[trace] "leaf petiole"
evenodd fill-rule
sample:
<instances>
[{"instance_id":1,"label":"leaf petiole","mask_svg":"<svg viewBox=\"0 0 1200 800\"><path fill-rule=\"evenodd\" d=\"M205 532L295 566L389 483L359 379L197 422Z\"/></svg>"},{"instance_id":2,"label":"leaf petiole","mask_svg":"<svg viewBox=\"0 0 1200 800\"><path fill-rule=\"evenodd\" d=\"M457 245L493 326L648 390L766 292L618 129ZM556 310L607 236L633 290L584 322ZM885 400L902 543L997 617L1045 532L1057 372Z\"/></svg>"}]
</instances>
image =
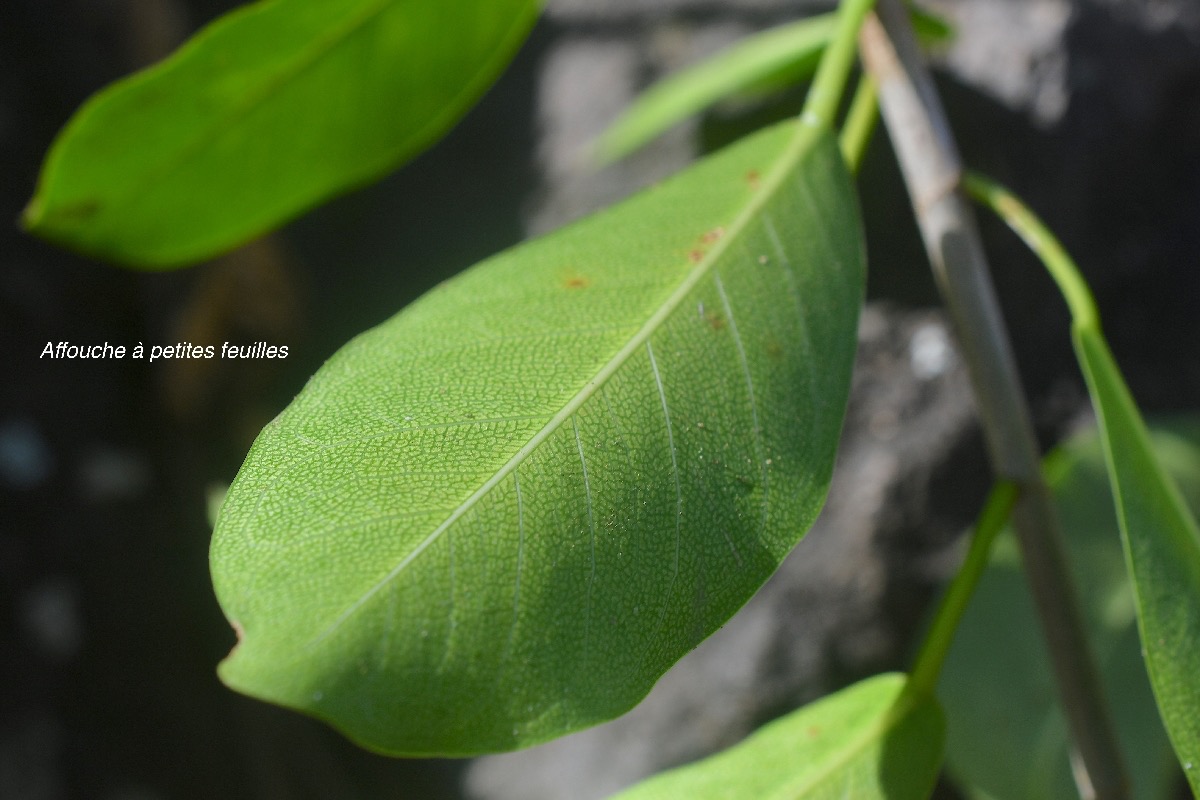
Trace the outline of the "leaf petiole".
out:
<instances>
[{"instance_id":1,"label":"leaf petiole","mask_svg":"<svg viewBox=\"0 0 1200 800\"><path fill-rule=\"evenodd\" d=\"M1100 331L1099 318L1095 302L1090 289L1082 277L1076 265L1058 240L1034 214L1017 198L1000 184L978 173L968 171L963 174L963 187L971 197L992 210L1014 231L1041 260L1059 287L1069 307L1073 320L1073 326L1078 330Z\"/></svg>"},{"instance_id":2,"label":"leaf petiole","mask_svg":"<svg viewBox=\"0 0 1200 800\"><path fill-rule=\"evenodd\" d=\"M858 33L863 21L874 5L874 0L843 0L838 9L838 27L822 58L801 114L802 122L816 126L831 126L841 102L850 71L856 58Z\"/></svg>"}]
</instances>

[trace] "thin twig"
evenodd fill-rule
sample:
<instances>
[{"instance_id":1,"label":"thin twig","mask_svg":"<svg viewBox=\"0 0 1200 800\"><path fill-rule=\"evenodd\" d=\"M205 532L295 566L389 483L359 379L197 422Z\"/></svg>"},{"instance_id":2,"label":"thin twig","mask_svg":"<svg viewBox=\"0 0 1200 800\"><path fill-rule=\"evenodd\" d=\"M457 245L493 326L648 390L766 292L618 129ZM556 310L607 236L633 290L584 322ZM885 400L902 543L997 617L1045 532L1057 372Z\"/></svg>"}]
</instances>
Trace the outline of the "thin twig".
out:
<instances>
[{"instance_id":1,"label":"thin twig","mask_svg":"<svg viewBox=\"0 0 1200 800\"><path fill-rule=\"evenodd\" d=\"M1014 514L1016 533L1070 730L1083 767L1075 773L1083 798L1128 798L1128 783L1069 573L1055 513L1041 475L1038 448L973 216L959 189L963 168L944 113L920 54L900 0L879 0L877 14L866 21L859 38L865 67L879 81L882 112L906 182L929 258L967 361L990 458L997 477L1015 482L1022 490Z\"/></svg>"}]
</instances>

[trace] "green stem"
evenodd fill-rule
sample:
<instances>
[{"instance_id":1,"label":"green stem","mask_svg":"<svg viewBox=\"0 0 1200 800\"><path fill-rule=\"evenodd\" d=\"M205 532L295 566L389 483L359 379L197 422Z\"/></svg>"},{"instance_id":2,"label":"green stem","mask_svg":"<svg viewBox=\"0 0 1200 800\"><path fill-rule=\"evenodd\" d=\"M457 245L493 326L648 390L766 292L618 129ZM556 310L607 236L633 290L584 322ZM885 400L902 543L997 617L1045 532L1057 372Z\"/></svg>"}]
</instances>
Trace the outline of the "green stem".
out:
<instances>
[{"instance_id":1,"label":"green stem","mask_svg":"<svg viewBox=\"0 0 1200 800\"><path fill-rule=\"evenodd\" d=\"M872 76L864 74L860 79L848 113L841 130L839 141L841 151L851 173L857 175L866 150L879 120L878 85Z\"/></svg>"},{"instance_id":2,"label":"green stem","mask_svg":"<svg viewBox=\"0 0 1200 800\"><path fill-rule=\"evenodd\" d=\"M874 0L842 0L838 13L838 25L833 38L823 55L800 118L807 124L832 126L842 99L850 71L856 59L858 32L866 15L874 5Z\"/></svg>"},{"instance_id":3,"label":"green stem","mask_svg":"<svg viewBox=\"0 0 1200 800\"><path fill-rule=\"evenodd\" d=\"M1007 521L1019 495L1018 485L1010 481L1000 481L992 489L977 521L969 549L963 564L943 596L910 675L907 691L933 694L943 664L963 615L988 563L992 543Z\"/></svg>"},{"instance_id":4,"label":"green stem","mask_svg":"<svg viewBox=\"0 0 1200 800\"><path fill-rule=\"evenodd\" d=\"M978 173L966 172L963 177L963 186L972 197L995 213L1019 236L1042 261L1064 296L1071 312L1075 329L1099 331L1099 316L1093 296L1076 265L1059 241L1026 205L1002 185Z\"/></svg>"}]
</instances>

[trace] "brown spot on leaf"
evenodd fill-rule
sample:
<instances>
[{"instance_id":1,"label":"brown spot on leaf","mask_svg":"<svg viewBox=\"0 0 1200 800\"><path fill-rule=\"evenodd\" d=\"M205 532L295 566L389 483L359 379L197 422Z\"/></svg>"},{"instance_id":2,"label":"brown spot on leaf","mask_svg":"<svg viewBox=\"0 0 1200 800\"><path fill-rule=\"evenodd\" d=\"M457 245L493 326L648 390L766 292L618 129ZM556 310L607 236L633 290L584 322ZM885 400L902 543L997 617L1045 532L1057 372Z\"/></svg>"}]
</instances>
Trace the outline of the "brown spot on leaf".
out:
<instances>
[{"instance_id":1,"label":"brown spot on leaf","mask_svg":"<svg viewBox=\"0 0 1200 800\"><path fill-rule=\"evenodd\" d=\"M745 175L745 181L753 191L759 188L761 178L760 174L757 170L751 169Z\"/></svg>"},{"instance_id":2,"label":"brown spot on leaf","mask_svg":"<svg viewBox=\"0 0 1200 800\"><path fill-rule=\"evenodd\" d=\"M578 289L587 288L591 283L589 279L583 276L576 275L566 279L563 284L564 288L571 289Z\"/></svg>"},{"instance_id":3,"label":"brown spot on leaf","mask_svg":"<svg viewBox=\"0 0 1200 800\"><path fill-rule=\"evenodd\" d=\"M704 251L698 248L690 251L688 254L689 259L694 263L698 263L702 261L705 255Z\"/></svg>"},{"instance_id":4,"label":"brown spot on leaf","mask_svg":"<svg viewBox=\"0 0 1200 800\"><path fill-rule=\"evenodd\" d=\"M771 338L766 342L765 349L768 356L773 359L777 360L781 358L784 352L781 344L776 338Z\"/></svg>"},{"instance_id":5,"label":"brown spot on leaf","mask_svg":"<svg viewBox=\"0 0 1200 800\"><path fill-rule=\"evenodd\" d=\"M707 311L704 316L704 320L713 330L718 331L723 329L726 324L724 317L719 313L715 311Z\"/></svg>"},{"instance_id":6,"label":"brown spot on leaf","mask_svg":"<svg viewBox=\"0 0 1200 800\"><path fill-rule=\"evenodd\" d=\"M700 240L703 245L710 245L716 242L724 235L725 231L723 227L718 226L702 235Z\"/></svg>"}]
</instances>

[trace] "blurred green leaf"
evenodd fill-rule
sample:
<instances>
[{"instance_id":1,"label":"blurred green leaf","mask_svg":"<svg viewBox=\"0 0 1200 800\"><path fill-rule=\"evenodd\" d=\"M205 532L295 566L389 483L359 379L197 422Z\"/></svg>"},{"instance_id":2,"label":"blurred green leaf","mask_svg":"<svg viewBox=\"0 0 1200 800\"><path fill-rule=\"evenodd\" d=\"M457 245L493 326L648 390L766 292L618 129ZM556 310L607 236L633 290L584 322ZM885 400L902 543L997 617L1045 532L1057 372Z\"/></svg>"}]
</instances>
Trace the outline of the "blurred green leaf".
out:
<instances>
[{"instance_id":1,"label":"blurred green leaf","mask_svg":"<svg viewBox=\"0 0 1200 800\"><path fill-rule=\"evenodd\" d=\"M841 798L903 800L923 800L930 796L938 775L944 738L944 722L936 701L928 695L905 694L905 675L887 674L868 679L804 707L762 727L738 745L699 762L658 775L616 796L613 800L809 800Z\"/></svg>"},{"instance_id":2,"label":"blurred green leaf","mask_svg":"<svg viewBox=\"0 0 1200 800\"><path fill-rule=\"evenodd\" d=\"M836 143L826 127L790 123L757 134L626 203L484 262L343 347L256 441L221 510L212 545L213 581L222 607L241 637L219 673L232 688L325 718L367 747L392 753L466 754L523 747L615 717L635 705L670 666L729 618L778 566L815 518L826 494L845 407L864 285L863 251L855 195Z\"/></svg>"},{"instance_id":3,"label":"blurred green leaf","mask_svg":"<svg viewBox=\"0 0 1200 800\"><path fill-rule=\"evenodd\" d=\"M958 631L939 685L949 732L947 752L948 769L971 797L999 800L1034 800L1077 796L1069 764L1068 736L1046 654L1038 634L1036 615L1011 532L1006 532L995 548L992 561ZM1103 684L1134 783L1134 797L1149 800L1171 797L1179 774L1169 742L1158 717L1140 653L1132 594L1126 573L1100 439L1095 432L1072 440L1046 459L1046 473L1062 523L1075 582L1080 589L1092 644L1101 666ZM1155 451L1200 507L1200 422L1193 418L1156 429L1153 438Z\"/></svg>"},{"instance_id":4,"label":"blurred green leaf","mask_svg":"<svg viewBox=\"0 0 1200 800\"><path fill-rule=\"evenodd\" d=\"M732 94L750 89L781 74L789 81L801 79L813 72L836 27L836 14L831 13L804 19L750 36L709 59L665 78L645 91L601 137L596 144L596 157L602 162L615 161L636 150L677 123Z\"/></svg>"},{"instance_id":5,"label":"blurred green leaf","mask_svg":"<svg viewBox=\"0 0 1200 800\"><path fill-rule=\"evenodd\" d=\"M80 252L143 268L175 267L212 257L273 228L329 198L380 177L440 138L491 84L526 36L541 3L533 0L266 0L235 10L205 28L164 62L116 83L89 99L62 131L46 157L36 194L25 211L24 223L33 233Z\"/></svg>"},{"instance_id":6,"label":"blurred green leaf","mask_svg":"<svg viewBox=\"0 0 1200 800\"><path fill-rule=\"evenodd\" d=\"M1076 350L1099 418L1110 479L1113 486L1128 568L1133 581L1137 613L1146 666L1163 721L1193 791L1200 795L1200 530L1172 481L1158 461L1140 415L1098 327L1076 326L1074 331Z\"/></svg>"},{"instance_id":7,"label":"blurred green leaf","mask_svg":"<svg viewBox=\"0 0 1200 800\"><path fill-rule=\"evenodd\" d=\"M919 43L927 47L934 47L950 42L955 37L955 31L952 25L943 17L919 7L910 1L907 5L911 22Z\"/></svg>"},{"instance_id":8,"label":"blurred green leaf","mask_svg":"<svg viewBox=\"0 0 1200 800\"><path fill-rule=\"evenodd\" d=\"M595 156L601 164L616 161L635 151L683 120L728 97L740 94L768 93L789 87L811 76L836 27L837 15L832 13L804 19L750 36L706 60L668 76L650 87L608 128L595 144ZM909 8L914 29L924 43L941 43L952 36L952 28L940 17L915 8Z\"/></svg>"}]
</instances>

